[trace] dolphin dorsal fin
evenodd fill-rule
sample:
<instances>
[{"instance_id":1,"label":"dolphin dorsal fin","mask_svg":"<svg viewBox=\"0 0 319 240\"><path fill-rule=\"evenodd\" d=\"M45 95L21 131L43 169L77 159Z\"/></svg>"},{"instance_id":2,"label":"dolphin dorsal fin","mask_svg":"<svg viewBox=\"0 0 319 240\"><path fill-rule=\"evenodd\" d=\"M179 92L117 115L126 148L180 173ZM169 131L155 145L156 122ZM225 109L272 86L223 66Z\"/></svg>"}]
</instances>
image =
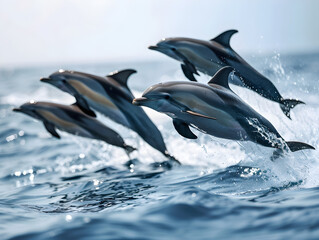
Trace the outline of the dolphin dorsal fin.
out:
<instances>
[{"instance_id":1,"label":"dolphin dorsal fin","mask_svg":"<svg viewBox=\"0 0 319 240\"><path fill-rule=\"evenodd\" d=\"M228 79L229 75L234 69L232 67L228 66L222 68L217 72L215 74L212 78L208 83L208 85L212 84L216 84L226 88L231 89L229 88Z\"/></svg>"},{"instance_id":2,"label":"dolphin dorsal fin","mask_svg":"<svg viewBox=\"0 0 319 240\"><path fill-rule=\"evenodd\" d=\"M127 85L127 81L129 77L133 74L137 72L136 70L132 69L124 69L126 70L116 71L111 73L106 76L107 77L111 77L117 81L117 82L126 87L128 87Z\"/></svg>"},{"instance_id":3,"label":"dolphin dorsal fin","mask_svg":"<svg viewBox=\"0 0 319 240\"><path fill-rule=\"evenodd\" d=\"M239 31L235 30L229 30L227 31L226 31L222 33L216 37L210 40L210 41L214 41L217 42L226 47L230 47L230 40L233 34L237 33Z\"/></svg>"}]
</instances>

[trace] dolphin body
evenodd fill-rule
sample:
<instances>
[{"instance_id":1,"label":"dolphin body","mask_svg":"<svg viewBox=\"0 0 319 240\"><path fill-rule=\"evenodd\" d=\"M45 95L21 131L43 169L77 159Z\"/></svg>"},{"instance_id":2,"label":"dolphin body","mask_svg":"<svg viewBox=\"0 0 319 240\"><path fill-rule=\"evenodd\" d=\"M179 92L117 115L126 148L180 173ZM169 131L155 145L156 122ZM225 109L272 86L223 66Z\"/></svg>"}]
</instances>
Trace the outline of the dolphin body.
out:
<instances>
[{"instance_id":1,"label":"dolphin body","mask_svg":"<svg viewBox=\"0 0 319 240\"><path fill-rule=\"evenodd\" d=\"M13 111L17 112L21 112L41 121L42 121L47 131L53 136L60 139L60 135L56 132L56 128L58 129L75 135L93 139L101 140L109 144L122 148L126 151L127 155L136 149L126 144L122 138L118 133L111 129L106 126L99 121L83 113L77 106L71 105L71 106L47 102L36 102L32 101L22 105L18 108L14 108Z\"/></svg>"},{"instance_id":2,"label":"dolphin body","mask_svg":"<svg viewBox=\"0 0 319 240\"><path fill-rule=\"evenodd\" d=\"M162 136L160 132L141 107L132 105L134 97L127 85L127 81L130 75L137 72L135 70L129 69L111 73L105 77L102 77L81 72L60 70L50 75L49 78L42 78L41 81L49 83L64 91L69 93L76 98L76 103L87 115L95 116L92 108L102 113L114 121L137 132L147 143L167 157L172 160L178 162L174 157L169 154L166 147Z\"/></svg>"},{"instance_id":3,"label":"dolphin body","mask_svg":"<svg viewBox=\"0 0 319 240\"><path fill-rule=\"evenodd\" d=\"M230 77L230 83L250 89L256 92L262 96L268 99L279 103L282 110L287 117L290 118L290 110L298 104L305 104L302 101L293 99L284 99L271 81L257 71L251 66L232 49L230 45L230 40L232 35L238 32L237 30L229 30L208 41L188 38L168 38L161 41L155 46L150 46L149 49L161 52L183 63L181 66L184 73L187 78L192 81L196 81L194 74L199 75L197 70L206 74L212 76L221 68L225 66L232 66L236 71L235 76Z\"/></svg>"},{"instance_id":4,"label":"dolphin body","mask_svg":"<svg viewBox=\"0 0 319 240\"><path fill-rule=\"evenodd\" d=\"M190 130L189 125L208 134L221 138L246 141L251 141L267 147L277 148L281 150L289 148L292 152L303 149L315 149L307 144L299 142L286 142L280 135L271 123L239 98L229 87L228 82L229 75L234 69L230 67L224 67L218 71L208 84L208 85L195 82L170 82L153 85L144 92L141 98L134 99L133 104L141 106L146 106L160 112L165 113L173 119L173 123L175 128L179 134L187 138L194 139L198 137Z\"/></svg>"}]
</instances>

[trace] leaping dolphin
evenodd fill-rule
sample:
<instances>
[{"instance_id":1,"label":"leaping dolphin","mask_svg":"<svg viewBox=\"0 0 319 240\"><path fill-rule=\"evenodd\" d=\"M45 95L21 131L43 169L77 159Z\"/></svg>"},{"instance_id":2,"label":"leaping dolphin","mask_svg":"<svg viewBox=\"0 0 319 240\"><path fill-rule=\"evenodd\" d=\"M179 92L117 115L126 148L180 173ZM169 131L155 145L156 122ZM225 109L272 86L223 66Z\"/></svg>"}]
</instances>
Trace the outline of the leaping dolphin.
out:
<instances>
[{"instance_id":1,"label":"leaping dolphin","mask_svg":"<svg viewBox=\"0 0 319 240\"><path fill-rule=\"evenodd\" d=\"M197 136L190 130L189 126L192 126L208 134L221 138L254 142L264 146L280 149L289 149L294 152L303 149L313 149L315 148L303 142L286 142L277 131L271 123L239 98L229 87L228 82L229 75L234 69L230 67L224 67L217 72L207 85L195 82L170 82L153 85L144 92L141 98L134 99L133 104L140 106L146 106L158 111L166 114L172 118L174 126L178 133L184 137L196 140Z\"/></svg>"},{"instance_id":2,"label":"leaping dolphin","mask_svg":"<svg viewBox=\"0 0 319 240\"><path fill-rule=\"evenodd\" d=\"M238 32L237 30L229 30L222 33L209 41L187 38L168 38L158 42L156 46L150 46L149 49L161 52L183 63L181 66L184 73L187 78L192 81L196 81L194 74L199 75L197 70L206 74L212 76L221 68L225 66L232 66L236 71L236 76L230 77L230 83L248 88L256 92L262 96L268 99L279 103L282 110L287 117L290 118L290 110L298 104L305 104L302 101L293 99L284 99L271 81L256 70L251 66L230 47L230 40L232 35Z\"/></svg>"},{"instance_id":3,"label":"leaping dolphin","mask_svg":"<svg viewBox=\"0 0 319 240\"><path fill-rule=\"evenodd\" d=\"M60 135L57 133L56 128L63 131L76 135L88 138L100 140L112 145L123 148L126 152L128 154L137 149L126 144L122 138L118 133L111 129L106 126L99 121L83 113L77 106L71 105L71 106L47 102L38 102L32 101L22 105L18 108L14 108L13 111L17 112L21 112L30 116L38 120L42 121L47 131L53 136L60 139Z\"/></svg>"},{"instance_id":4,"label":"leaping dolphin","mask_svg":"<svg viewBox=\"0 0 319 240\"><path fill-rule=\"evenodd\" d=\"M138 133L147 143L170 159L178 162L174 157L169 154L166 147L162 136L160 132L141 107L131 104L134 97L127 85L127 81L130 75L137 71L130 69L125 69L127 70L118 71L111 73L105 77L102 77L86 73L73 71L60 70L50 75L49 78L42 78L41 81L49 83L64 91L69 93L76 98L76 104L86 113L92 116L96 116L90 107L102 113L114 121L127 127Z\"/></svg>"}]
</instances>

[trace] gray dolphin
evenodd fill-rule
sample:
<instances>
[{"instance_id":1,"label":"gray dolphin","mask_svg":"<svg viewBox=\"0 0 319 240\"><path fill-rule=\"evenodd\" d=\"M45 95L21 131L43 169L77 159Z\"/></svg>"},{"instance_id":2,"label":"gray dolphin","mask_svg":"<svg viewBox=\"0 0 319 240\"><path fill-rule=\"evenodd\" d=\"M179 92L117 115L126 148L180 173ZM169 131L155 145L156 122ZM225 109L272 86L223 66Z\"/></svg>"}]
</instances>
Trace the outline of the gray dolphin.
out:
<instances>
[{"instance_id":1,"label":"gray dolphin","mask_svg":"<svg viewBox=\"0 0 319 240\"><path fill-rule=\"evenodd\" d=\"M47 102L38 102L32 101L22 105L18 108L14 108L13 111L17 112L21 112L41 121L42 121L47 131L53 136L57 138L60 138L59 134L56 132L56 128L69 133L80 136L88 138L101 140L109 144L119 147L123 148L128 154L137 149L126 144L122 138L118 133L111 129L106 126L99 121L83 113L77 106L71 105L71 106Z\"/></svg>"},{"instance_id":2,"label":"gray dolphin","mask_svg":"<svg viewBox=\"0 0 319 240\"><path fill-rule=\"evenodd\" d=\"M161 52L183 63L181 66L184 73L187 78L192 81L196 81L194 74L199 75L197 70L206 74L212 76L221 68L225 66L232 66L236 71L236 75L230 78L230 83L250 89L256 92L262 96L268 99L279 103L282 110L287 117L290 118L290 110L298 104L305 104L302 101L293 99L284 99L271 81L257 71L251 66L232 49L230 45L230 39L233 34L239 32L236 30L229 30L208 41L188 38L168 38L161 41L155 46L150 46L149 49Z\"/></svg>"},{"instance_id":3,"label":"gray dolphin","mask_svg":"<svg viewBox=\"0 0 319 240\"><path fill-rule=\"evenodd\" d=\"M160 112L165 113L173 119L173 123L175 128L179 134L187 138L194 139L198 137L190 130L189 126L192 126L208 134L221 138L254 142L264 146L280 149L287 149L287 147L292 151L297 151L303 149L315 149L307 144L299 142L286 142L280 135L270 122L244 102L229 88L228 81L229 74L234 70L230 67L225 67L218 71L208 84L208 85L195 82L170 82L153 85L144 92L141 98L134 99L133 104L141 106L146 106Z\"/></svg>"},{"instance_id":4,"label":"gray dolphin","mask_svg":"<svg viewBox=\"0 0 319 240\"><path fill-rule=\"evenodd\" d=\"M130 75L137 71L130 69L125 69L127 70L118 71L111 73L105 77L98 76L81 72L61 70L50 75L49 78L42 78L41 81L49 83L70 94L76 98L76 104L86 113L92 116L95 116L94 112L89 108L91 107L102 113L114 121L123 125L131 129L136 132L150 145L172 160L177 161L174 157L169 154L167 150L162 136L160 132L141 107L131 104L134 97L127 85L127 81Z\"/></svg>"}]
</instances>

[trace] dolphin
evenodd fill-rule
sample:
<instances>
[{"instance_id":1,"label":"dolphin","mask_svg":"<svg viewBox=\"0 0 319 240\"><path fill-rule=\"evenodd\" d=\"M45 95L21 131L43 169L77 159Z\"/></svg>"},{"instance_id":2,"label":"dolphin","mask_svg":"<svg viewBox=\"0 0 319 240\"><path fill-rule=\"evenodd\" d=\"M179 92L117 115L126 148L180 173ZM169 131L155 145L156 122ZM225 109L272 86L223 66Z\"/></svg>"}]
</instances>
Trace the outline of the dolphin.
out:
<instances>
[{"instance_id":1,"label":"dolphin","mask_svg":"<svg viewBox=\"0 0 319 240\"><path fill-rule=\"evenodd\" d=\"M105 115L114 121L138 133L146 142L165 156L174 161L178 162L175 158L168 153L167 149L162 136L160 132L141 107L132 105L134 97L127 84L128 77L137 71L130 69L113 72L104 77L102 77L86 73L74 71L60 70L52 74L47 78L42 78L41 81L52 84L58 88L73 95L76 99L76 105L87 114L94 116L95 115L91 107Z\"/></svg>"},{"instance_id":2,"label":"dolphin","mask_svg":"<svg viewBox=\"0 0 319 240\"><path fill-rule=\"evenodd\" d=\"M31 101L22 105L18 108L14 108L13 111L17 112L21 112L30 116L38 120L42 121L47 131L53 136L60 139L60 135L57 133L56 129L70 133L74 135L80 136L93 139L101 140L109 144L122 148L126 151L127 155L136 149L126 144L120 135L116 132L103 124L99 121L83 113L77 106L73 105L69 106L65 105L47 102L39 102Z\"/></svg>"},{"instance_id":3,"label":"dolphin","mask_svg":"<svg viewBox=\"0 0 319 240\"><path fill-rule=\"evenodd\" d=\"M234 51L230 45L230 40L233 34L237 33L237 30L229 30L222 33L209 41L187 38L168 38L158 42L156 46L150 46L149 49L158 51L181 62L181 65L183 72L188 79L192 81L196 81L194 74L199 75L197 70L210 76L212 76L221 68L225 66L232 66L236 71L235 76L230 77L230 83L250 89L256 92L260 95L272 101L279 103L282 110L287 117L290 118L290 110L299 104L305 104L302 101L293 99L284 99L271 81L256 70L251 66L240 56Z\"/></svg>"},{"instance_id":4,"label":"dolphin","mask_svg":"<svg viewBox=\"0 0 319 240\"><path fill-rule=\"evenodd\" d=\"M178 133L186 138L193 139L198 137L188 128L191 126L203 132L216 137L234 140L247 141L251 141L264 146L284 150L297 151L303 149L313 149L315 148L303 142L293 142L285 141L270 122L247 104L229 88L228 81L229 74L234 70L230 66L220 69L208 83L207 85L196 82L170 82L153 85L144 92L141 98L137 98L133 100L133 104L140 106L146 106L160 112L165 113L173 119L173 124Z\"/></svg>"}]
</instances>

